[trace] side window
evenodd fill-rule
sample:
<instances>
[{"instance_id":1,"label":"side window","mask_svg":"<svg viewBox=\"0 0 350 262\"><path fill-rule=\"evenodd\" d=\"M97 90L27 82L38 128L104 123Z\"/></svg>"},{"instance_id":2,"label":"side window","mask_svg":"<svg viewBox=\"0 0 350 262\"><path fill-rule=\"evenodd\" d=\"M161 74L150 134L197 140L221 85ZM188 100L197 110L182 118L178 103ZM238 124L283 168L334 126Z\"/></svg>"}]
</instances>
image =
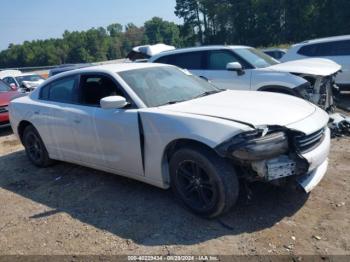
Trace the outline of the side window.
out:
<instances>
[{"instance_id":1,"label":"side window","mask_svg":"<svg viewBox=\"0 0 350 262\"><path fill-rule=\"evenodd\" d=\"M154 61L155 63L170 64L171 64L169 61L169 56L165 56L161 57Z\"/></svg>"},{"instance_id":2,"label":"side window","mask_svg":"<svg viewBox=\"0 0 350 262\"><path fill-rule=\"evenodd\" d=\"M341 41L333 42L333 50L332 55L335 56L350 56L350 40L345 40L347 41Z\"/></svg>"},{"instance_id":3,"label":"side window","mask_svg":"<svg viewBox=\"0 0 350 262\"><path fill-rule=\"evenodd\" d=\"M316 56L317 46L315 45L307 45L302 47L298 50L298 52L296 53L306 56L311 56L309 57Z\"/></svg>"},{"instance_id":4,"label":"side window","mask_svg":"<svg viewBox=\"0 0 350 262\"><path fill-rule=\"evenodd\" d=\"M333 43L329 42L331 43L325 43L313 44L302 47L298 52L299 54L311 57L317 57L328 56L332 56L333 48Z\"/></svg>"},{"instance_id":5,"label":"side window","mask_svg":"<svg viewBox=\"0 0 350 262\"><path fill-rule=\"evenodd\" d=\"M215 51L209 51L208 54L208 61L207 65L209 70L226 70L226 67L228 63L235 62L239 62L237 58L231 53L223 50L219 50Z\"/></svg>"},{"instance_id":6,"label":"side window","mask_svg":"<svg viewBox=\"0 0 350 262\"><path fill-rule=\"evenodd\" d=\"M193 52L176 54L162 57L155 61L157 63L163 63L177 66L184 69L193 70L198 70L203 69L203 66L204 52L199 51L197 52Z\"/></svg>"},{"instance_id":7,"label":"side window","mask_svg":"<svg viewBox=\"0 0 350 262\"><path fill-rule=\"evenodd\" d=\"M75 76L73 77L69 77L62 79L56 81L42 88L40 96L41 99L46 100L57 102L68 103L75 103L76 101L76 78Z\"/></svg>"},{"instance_id":8,"label":"side window","mask_svg":"<svg viewBox=\"0 0 350 262\"><path fill-rule=\"evenodd\" d=\"M100 99L110 96L123 96L123 94L118 87L113 81L112 79L106 76L96 75L82 75L80 83L80 93L79 102L84 105L96 106L100 106Z\"/></svg>"},{"instance_id":9,"label":"side window","mask_svg":"<svg viewBox=\"0 0 350 262\"><path fill-rule=\"evenodd\" d=\"M11 77L7 77L3 79L4 81L5 82L9 84L10 85L11 84L15 84L17 87L17 85L13 78Z\"/></svg>"}]
</instances>

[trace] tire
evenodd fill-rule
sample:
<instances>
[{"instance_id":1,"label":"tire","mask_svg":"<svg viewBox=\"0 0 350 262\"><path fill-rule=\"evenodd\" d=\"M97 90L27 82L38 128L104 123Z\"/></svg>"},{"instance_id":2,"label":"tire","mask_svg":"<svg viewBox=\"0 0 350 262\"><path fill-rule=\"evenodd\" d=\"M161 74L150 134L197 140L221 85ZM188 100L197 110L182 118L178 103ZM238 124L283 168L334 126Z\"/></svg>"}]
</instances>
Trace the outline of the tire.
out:
<instances>
[{"instance_id":1,"label":"tire","mask_svg":"<svg viewBox=\"0 0 350 262\"><path fill-rule=\"evenodd\" d=\"M208 218L215 218L228 212L235 204L237 200L239 191L239 184L237 176L233 167L224 160L208 149L200 147L189 147L180 149L173 155L170 161L170 170L171 186L174 193L181 201L185 206L198 215Z\"/></svg>"},{"instance_id":2,"label":"tire","mask_svg":"<svg viewBox=\"0 0 350 262\"><path fill-rule=\"evenodd\" d=\"M53 164L55 162L49 158L49 155L45 146L39 134L36 129L32 126L27 126L24 131L23 136L23 145L24 145L27 156L29 159L35 166L40 167L47 167Z\"/></svg>"}]
</instances>

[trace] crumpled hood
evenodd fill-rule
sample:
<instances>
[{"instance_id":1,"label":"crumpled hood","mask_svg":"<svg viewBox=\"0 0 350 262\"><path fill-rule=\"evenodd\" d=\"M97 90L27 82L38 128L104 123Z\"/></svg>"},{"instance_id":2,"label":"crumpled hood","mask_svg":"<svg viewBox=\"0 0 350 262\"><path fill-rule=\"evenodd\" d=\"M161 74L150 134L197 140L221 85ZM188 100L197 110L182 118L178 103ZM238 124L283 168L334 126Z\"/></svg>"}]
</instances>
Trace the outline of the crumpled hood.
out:
<instances>
[{"instance_id":1,"label":"crumpled hood","mask_svg":"<svg viewBox=\"0 0 350 262\"><path fill-rule=\"evenodd\" d=\"M269 125L286 126L305 119L316 111L316 106L304 100L288 95L264 92L242 91L237 91L229 90L224 92L176 104L163 106L161 108L169 111L193 114L207 116L216 117L244 123L249 124L255 127L260 126Z\"/></svg>"},{"instance_id":2,"label":"crumpled hood","mask_svg":"<svg viewBox=\"0 0 350 262\"><path fill-rule=\"evenodd\" d=\"M309 58L307 59L295 60L274 65L266 68L267 69L276 70L274 71L293 73L300 74L304 74L320 76L327 76L332 75L340 71L342 68L340 65L328 59L318 58Z\"/></svg>"}]
</instances>

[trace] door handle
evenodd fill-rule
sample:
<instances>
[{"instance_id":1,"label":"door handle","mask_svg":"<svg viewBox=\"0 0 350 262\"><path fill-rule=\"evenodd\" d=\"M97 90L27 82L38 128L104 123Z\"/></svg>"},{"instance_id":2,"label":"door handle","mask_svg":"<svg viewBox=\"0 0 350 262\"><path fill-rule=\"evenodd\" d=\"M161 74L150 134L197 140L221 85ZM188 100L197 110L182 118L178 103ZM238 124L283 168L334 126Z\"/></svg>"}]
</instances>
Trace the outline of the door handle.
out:
<instances>
[{"instance_id":1,"label":"door handle","mask_svg":"<svg viewBox=\"0 0 350 262\"><path fill-rule=\"evenodd\" d=\"M35 116L36 115L40 115L40 111L34 111Z\"/></svg>"},{"instance_id":2,"label":"door handle","mask_svg":"<svg viewBox=\"0 0 350 262\"><path fill-rule=\"evenodd\" d=\"M72 121L76 124L80 124L81 122L81 120L77 119L76 119Z\"/></svg>"}]
</instances>

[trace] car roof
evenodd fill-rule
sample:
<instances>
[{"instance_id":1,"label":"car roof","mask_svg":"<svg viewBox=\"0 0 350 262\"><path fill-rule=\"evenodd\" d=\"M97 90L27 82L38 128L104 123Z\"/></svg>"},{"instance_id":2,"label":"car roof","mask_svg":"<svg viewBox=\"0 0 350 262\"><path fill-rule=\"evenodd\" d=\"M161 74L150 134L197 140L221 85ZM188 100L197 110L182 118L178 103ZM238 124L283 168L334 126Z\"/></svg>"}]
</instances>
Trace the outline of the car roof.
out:
<instances>
[{"instance_id":1,"label":"car roof","mask_svg":"<svg viewBox=\"0 0 350 262\"><path fill-rule=\"evenodd\" d=\"M127 63L119 63L111 64L99 65L81 68L61 73L51 77L50 80L54 80L58 79L62 77L68 76L76 74L89 73L103 73L107 72L110 73L118 73L120 72L147 68L164 67L168 66L169 67L170 66L165 64L149 63L129 63L125 62Z\"/></svg>"},{"instance_id":2,"label":"car roof","mask_svg":"<svg viewBox=\"0 0 350 262\"><path fill-rule=\"evenodd\" d=\"M266 48L268 49L263 49L260 51L267 52L273 52L278 51L286 53L287 49L279 48Z\"/></svg>"},{"instance_id":3,"label":"car roof","mask_svg":"<svg viewBox=\"0 0 350 262\"><path fill-rule=\"evenodd\" d=\"M107 71L116 73L126 71L140 69L157 67L162 66L166 66L168 65L160 64L140 63L118 63L114 64L110 64L93 66L90 67L73 70L75 72L82 72L101 71Z\"/></svg>"},{"instance_id":4,"label":"car roof","mask_svg":"<svg viewBox=\"0 0 350 262\"><path fill-rule=\"evenodd\" d=\"M2 78L2 79L6 77L19 77L24 76L35 75L37 74L33 72L31 73L24 73L18 70L5 70L0 72L0 78Z\"/></svg>"},{"instance_id":5,"label":"car roof","mask_svg":"<svg viewBox=\"0 0 350 262\"><path fill-rule=\"evenodd\" d=\"M183 53L187 52L204 51L214 50L229 49L239 49L252 48L248 46L238 45L213 45L211 46L203 46L186 48L182 48L169 51L165 51L160 53L156 55L153 56L155 57L159 57L165 55Z\"/></svg>"},{"instance_id":6,"label":"car roof","mask_svg":"<svg viewBox=\"0 0 350 262\"><path fill-rule=\"evenodd\" d=\"M340 36L335 36L323 38L316 39L303 41L304 42L299 43L300 45L305 44L309 44L320 43L336 41L349 40L350 40L350 35L342 35Z\"/></svg>"}]
</instances>

